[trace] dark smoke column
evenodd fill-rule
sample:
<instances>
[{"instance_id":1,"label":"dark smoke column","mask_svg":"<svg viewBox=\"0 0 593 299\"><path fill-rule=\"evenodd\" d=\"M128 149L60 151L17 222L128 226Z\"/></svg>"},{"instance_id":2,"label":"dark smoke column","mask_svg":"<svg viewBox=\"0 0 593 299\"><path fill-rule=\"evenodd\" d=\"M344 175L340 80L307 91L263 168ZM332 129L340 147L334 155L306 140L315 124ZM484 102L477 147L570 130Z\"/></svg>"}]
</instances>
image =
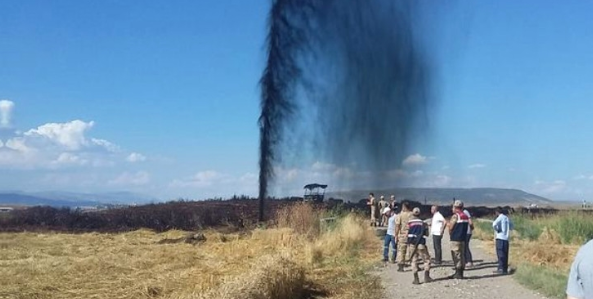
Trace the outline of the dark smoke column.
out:
<instances>
[{"instance_id":1,"label":"dark smoke column","mask_svg":"<svg viewBox=\"0 0 593 299\"><path fill-rule=\"evenodd\" d=\"M426 66L424 48L413 33L413 17L417 1L391 0L272 0L268 19L267 60L261 80L261 114L259 120L260 135L259 220L264 221L264 204L274 172L274 166L290 157L298 157L302 149L310 149L314 159L342 167L357 167L354 172L369 173L364 182L376 188L390 171L398 169L407 152L409 142L418 135L416 129L425 123L430 98L428 85L429 73ZM311 146L290 146L286 139L297 138L300 133ZM346 183L360 183L356 176Z\"/></svg>"},{"instance_id":2,"label":"dark smoke column","mask_svg":"<svg viewBox=\"0 0 593 299\"><path fill-rule=\"evenodd\" d=\"M294 110L291 87L298 78L300 73L296 64L293 51L299 47L298 29L292 28L291 19L294 13L305 8L305 1L295 0L273 0L271 10L268 17L267 58L266 66L261 79L261 114L259 118L260 136L260 151L259 164L260 168L259 181L259 221L264 221L264 202L268 195L268 185L274 174L273 164L277 157L278 146L282 138L281 134L283 126Z\"/></svg>"}]
</instances>

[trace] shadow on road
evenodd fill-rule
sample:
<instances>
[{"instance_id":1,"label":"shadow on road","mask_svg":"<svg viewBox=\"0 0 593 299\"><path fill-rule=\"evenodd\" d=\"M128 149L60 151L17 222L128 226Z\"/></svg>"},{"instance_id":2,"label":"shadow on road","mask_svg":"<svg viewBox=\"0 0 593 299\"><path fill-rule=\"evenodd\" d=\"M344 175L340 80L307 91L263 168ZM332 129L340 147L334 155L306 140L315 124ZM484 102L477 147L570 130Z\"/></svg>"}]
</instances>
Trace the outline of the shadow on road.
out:
<instances>
[{"instance_id":1,"label":"shadow on road","mask_svg":"<svg viewBox=\"0 0 593 299\"><path fill-rule=\"evenodd\" d=\"M490 274L477 276L471 276L465 277L465 279L470 280L474 280L490 278L500 277L512 275L512 273L506 274L499 274L494 273Z\"/></svg>"},{"instance_id":2,"label":"shadow on road","mask_svg":"<svg viewBox=\"0 0 593 299\"><path fill-rule=\"evenodd\" d=\"M498 267L498 263L496 262L489 262L487 263L482 263L478 265L473 265L475 266L464 269L467 271L472 271L485 269L490 268L496 268Z\"/></svg>"}]
</instances>

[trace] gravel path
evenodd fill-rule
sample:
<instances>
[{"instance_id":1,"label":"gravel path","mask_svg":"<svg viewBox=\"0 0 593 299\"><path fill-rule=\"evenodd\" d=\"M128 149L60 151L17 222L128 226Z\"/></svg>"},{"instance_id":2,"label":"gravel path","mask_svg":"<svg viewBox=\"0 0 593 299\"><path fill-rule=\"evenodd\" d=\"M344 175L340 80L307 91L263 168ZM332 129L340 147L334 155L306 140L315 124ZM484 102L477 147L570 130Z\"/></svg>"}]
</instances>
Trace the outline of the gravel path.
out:
<instances>
[{"instance_id":1,"label":"gravel path","mask_svg":"<svg viewBox=\"0 0 593 299\"><path fill-rule=\"evenodd\" d=\"M541 299L547 297L527 289L516 282L511 275L500 276L492 273L496 268L496 258L485 253L479 240L472 239L470 244L474 260L474 268L466 269L464 275L466 279L462 280L448 279L446 277L454 273L448 241L444 240L449 236L445 236L443 240L443 265L431 268L431 277L436 281L426 284L412 285L413 277L410 267L406 267L403 273L395 271L398 267L394 264L388 264L384 267L380 268L376 274L380 276L385 290L385 298L404 298L427 299L437 298L444 299L453 298L457 299L468 298L475 299L506 298L529 299ZM432 258L434 253L430 239L428 244ZM419 272L420 281L423 282L423 272Z\"/></svg>"}]
</instances>

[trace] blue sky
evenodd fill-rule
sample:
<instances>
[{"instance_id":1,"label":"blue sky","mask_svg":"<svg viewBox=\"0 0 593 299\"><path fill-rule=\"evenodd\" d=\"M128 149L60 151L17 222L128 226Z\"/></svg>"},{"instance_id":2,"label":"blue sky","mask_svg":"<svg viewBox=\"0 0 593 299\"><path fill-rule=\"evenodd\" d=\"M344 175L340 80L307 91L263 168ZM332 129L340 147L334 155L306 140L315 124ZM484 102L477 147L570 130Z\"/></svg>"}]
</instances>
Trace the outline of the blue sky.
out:
<instances>
[{"instance_id":1,"label":"blue sky","mask_svg":"<svg viewBox=\"0 0 593 299\"><path fill-rule=\"evenodd\" d=\"M224 196L257 193L257 179L259 94L257 85L264 63L265 21L270 2L266 0L209 1L117 1L0 1L0 101L2 114L0 134L0 190L62 190L86 192L124 190L146 193L161 198ZM593 4L585 1L461 1L446 10L444 4L430 4L423 8L428 48L433 57L438 104L433 111L429 139L412 146L409 159L391 173L402 185L452 187L515 187L554 199L581 199L593 197L593 137L593 108L593 64L590 59L593 52ZM277 194L301 194L301 186L311 180L338 181L340 176L355 177L347 167L317 161L311 165L278 169Z\"/></svg>"}]
</instances>

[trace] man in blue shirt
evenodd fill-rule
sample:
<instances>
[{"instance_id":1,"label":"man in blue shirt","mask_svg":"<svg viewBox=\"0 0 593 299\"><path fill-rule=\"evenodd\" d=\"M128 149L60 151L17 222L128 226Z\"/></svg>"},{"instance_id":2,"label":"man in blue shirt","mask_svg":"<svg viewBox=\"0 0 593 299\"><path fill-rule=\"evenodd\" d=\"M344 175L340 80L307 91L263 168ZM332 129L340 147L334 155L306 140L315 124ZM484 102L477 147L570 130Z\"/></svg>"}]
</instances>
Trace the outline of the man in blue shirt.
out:
<instances>
[{"instance_id":1,"label":"man in blue shirt","mask_svg":"<svg viewBox=\"0 0 593 299\"><path fill-rule=\"evenodd\" d=\"M496 249L498 260L498 269L493 273L500 274L508 274L508 267L509 245L510 231L514 228L512 223L506 214L506 211L503 211L499 206L496 210L497 217L493 223L493 227L496 233Z\"/></svg>"},{"instance_id":2,"label":"man in blue shirt","mask_svg":"<svg viewBox=\"0 0 593 299\"><path fill-rule=\"evenodd\" d=\"M567 299L593 299L593 240L591 240L581 247L578 252L573 261L570 272L567 284Z\"/></svg>"}]
</instances>

